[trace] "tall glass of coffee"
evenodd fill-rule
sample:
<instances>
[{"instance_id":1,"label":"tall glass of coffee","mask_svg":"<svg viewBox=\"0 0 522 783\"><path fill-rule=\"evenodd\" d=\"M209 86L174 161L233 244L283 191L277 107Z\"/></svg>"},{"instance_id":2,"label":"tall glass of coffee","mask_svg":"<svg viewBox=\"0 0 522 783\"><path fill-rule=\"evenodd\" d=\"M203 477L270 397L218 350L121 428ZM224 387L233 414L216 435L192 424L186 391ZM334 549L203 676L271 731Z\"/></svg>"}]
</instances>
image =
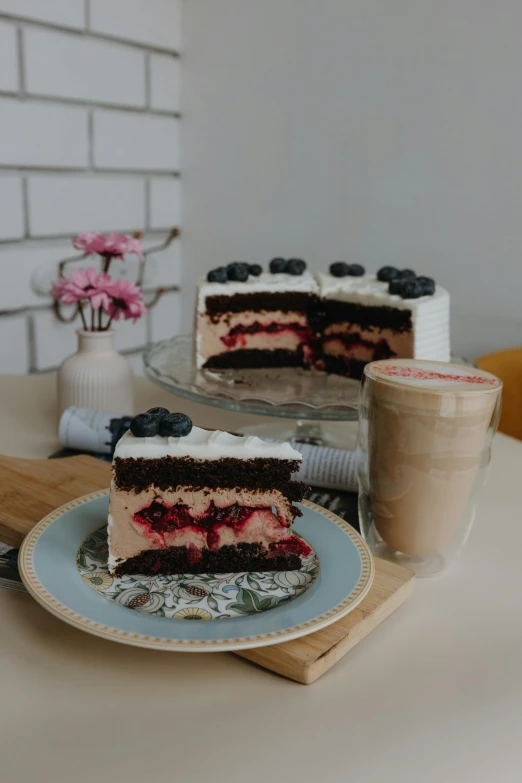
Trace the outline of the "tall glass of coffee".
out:
<instances>
[{"instance_id":1,"label":"tall glass of coffee","mask_svg":"<svg viewBox=\"0 0 522 783\"><path fill-rule=\"evenodd\" d=\"M444 570L458 555L468 536L474 519L478 492L483 483L490 458L491 444L499 419L502 383L498 378L484 371L460 365L403 359L372 362L365 369L360 392L358 445L359 457L359 511L362 534L376 555L404 564L420 576L432 576Z\"/></svg>"}]
</instances>

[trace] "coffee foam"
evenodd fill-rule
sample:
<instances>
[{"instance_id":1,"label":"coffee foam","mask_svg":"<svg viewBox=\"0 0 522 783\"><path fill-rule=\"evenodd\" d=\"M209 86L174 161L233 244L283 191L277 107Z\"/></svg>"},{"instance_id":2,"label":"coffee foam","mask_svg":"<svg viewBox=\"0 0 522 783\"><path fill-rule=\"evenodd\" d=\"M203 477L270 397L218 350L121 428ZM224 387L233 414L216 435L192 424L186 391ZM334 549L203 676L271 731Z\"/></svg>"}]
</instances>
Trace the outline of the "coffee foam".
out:
<instances>
[{"instance_id":1,"label":"coffee foam","mask_svg":"<svg viewBox=\"0 0 522 783\"><path fill-rule=\"evenodd\" d=\"M367 374L375 378L389 381L395 384L417 387L434 390L470 391L492 389L498 389L501 383L497 377L487 372L477 369L463 366L432 361L405 360L384 360L371 363L367 369Z\"/></svg>"},{"instance_id":2,"label":"coffee foam","mask_svg":"<svg viewBox=\"0 0 522 783\"><path fill-rule=\"evenodd\" d=\"M502 387L501 381L493 375L482 370L454 364L404 359L406 360L385 360L368 364L365 369L365 382L369 388L369 393L382 404L404 413L418 413L445 417L482 415L487 411L492 411L494 406L491 400Z\"/></svg>"}]
</instances>

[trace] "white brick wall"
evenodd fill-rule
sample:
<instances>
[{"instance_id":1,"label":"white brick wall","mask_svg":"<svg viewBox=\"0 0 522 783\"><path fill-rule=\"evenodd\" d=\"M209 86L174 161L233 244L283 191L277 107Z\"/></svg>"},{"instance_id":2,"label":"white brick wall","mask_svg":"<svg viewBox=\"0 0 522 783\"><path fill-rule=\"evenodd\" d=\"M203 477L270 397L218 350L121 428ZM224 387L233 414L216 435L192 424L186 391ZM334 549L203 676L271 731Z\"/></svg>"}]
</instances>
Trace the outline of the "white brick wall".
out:
<instances>
[{"instance_id":1,"label":"white brick wall","mask_svg":"<svg viewBox=\"0 0 522 783\"><path fill-rule=\"evenodd\" d=\"M0 366L8 367L10 372L15 373L23 373L27 371L29 363L27 331L28 329L26 317L20 316L13 316L7 320L0 322Z\"/></svg>"},{"instance_id":2,"label":"white brick wall","mask_svg":"<svg viewBox=\"0 0 522 783\"><path fill-rule=\"evenodd\" d=\"M36 293L32 285L33 278L39 269L52 268L54 272L56 262L70 255L74 252L69 241L51 242L24 242L12 244L0 243L0 272L2 283L0 287L0 311L16 310L26 307L35 307L49 304ZM0 318L0 330L3 322Z\"/></svg>"},{"instance_id":3,"label":"white brick wall","mask_svg":"<svg viewBox=\"0 0 522 783\"><path fill-rule=\"evenodd\" d=\"M97 168L110 169L126 169L176 172L179 168L179 120L174 118L105 110L96 110L94 114L94 163ZM147 139L146 145L143 139Z\"/></svg>"},{"instance_id":4,"label":"white brick wall","mask_svg":"<svg viewBox=\"0 0 522 783\"><path fill-rule=\"evenodd\" d=\"M10 24L0 23L0 90L6 92L18 92L17 44L17 39L16 28Z\"/></svg>"},{"instance_id":5,"label":"white brick wall","mask_svg":"<svg viewBox=\"0 0 522 783\"><path fill-rule=\"evenodd\" d=\"M88 122L87 111L82 108L27 102L9 98L0 99L0 166L82 168L88 166Z\"/></svg>"},{"instance_id":6,"label":"white brick wall","mask_svg":"<svg viewBox=\"0 0 522 783\"><path fill-rule=\"evenodd\" d=\"M84 0L0 0L0 12L17 17L55 24L61 26L75 28L83 28L85 17Z\"/></svg>"},{"instance_id":7,"label":"white brick wall","mask_svg":"<svg viewBox=\"0 0 522 783\"><path fill-rule=\"evenodd\" d=\"M24 31L23 42L25 57L25 89L31 94L105 103L120 104L132 107L145 107L145 53L135 48L39 28L29 28Z\"/></svg>"},{"instance_id":8,"label":"white brick wall","mask_svg":"<svg viewBox=\"0 0 522 783\"><path fill-rule=\"evenodd\" d=\"M71 176L52 175L30 177L28 181L29 233L35 236L56 235L87 230L110 231L115 226L119 226L120 230L131 231L137 227L145 225L145 183L137 178L120 178L84 176L80 174Z\"/></svg>"},{"instance_id":9,"label":"white brick wall","mask_svg":"<svg viewBox=\"0 0 522 783\"><path fill-rule=\"evenodd\" d=\"M0 177L0 236L4 239L15 239L22 238L24 234L23 200L22 183L21 178L8 175Z\"/></svg>"},{"instance_id":10,"label":"white brick wall","mask_svg":"<svg viewBox=\"0 0 522 783\"><path fill-rule=\"evenodd\" d=\"M155 47L179 52L180 44L180 26L181 0L91 0L90 13L91 29L99 33L124 38Z\"/></svg>"},{"instance_id":11,"label":"white brick wall","mask_svg":"<svg viewBox=\"0 0 522 783\"><path fill-rule=\"evenodd\" d=\"M179 59L168 55L158 54L151 54L150 59L150 85L151 107L154 109L176 112L180 110L180 66Z\"/></svg>"},{"instance_id":12,"label":"white brick wall","mask_svg":"<svg viewBox=\"0 0 522 783\"><path fill-rule=\"evenodd\" d=\"M75 346L74 326L60 324L50 309L51 300L43 293L56 275L56 262L75 253L69 238L80 231L146 230L145 247L159 245L180 217L179 105L180 0L0 0L0 276L0 372L44 371L58 365ZM173 333L180 327L168 312L168 300L161 300L139 324L118 324L117 347L127 353L142 349L147 342ZM146 300L151 300L157 287L173 288L180 283L180 245L175 241L166 252L149 256L145 273ZM136 278L138 260L132 258L110 270L118 276ZM170 292L164 296L174 303L179 295Z\"/></svg>"}]
</instances>

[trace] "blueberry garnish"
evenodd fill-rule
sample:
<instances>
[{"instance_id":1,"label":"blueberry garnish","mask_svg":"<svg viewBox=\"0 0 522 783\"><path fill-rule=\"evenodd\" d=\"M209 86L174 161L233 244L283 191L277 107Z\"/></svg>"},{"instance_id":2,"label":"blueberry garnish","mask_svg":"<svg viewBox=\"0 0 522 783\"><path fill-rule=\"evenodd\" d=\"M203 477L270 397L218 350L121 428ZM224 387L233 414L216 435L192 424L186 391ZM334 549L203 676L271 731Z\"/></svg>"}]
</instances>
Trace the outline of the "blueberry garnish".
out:
<instances>
[{"instance_id":1,"label":"blueberry garnish","mask_svg":"<svg viewBox=\"0 0 522 783\"><path fill-rule=\"evenodd\" d=\"M248 281L249 272L249 268L247 263L239 262L233 262L227 266L227 270L228 280L232 281L243 282Z\"/></svg>"},{"instance_id":2,"label":"blueberry garnish","mask_svg":"<svg viewBox=\"0 0 522 783\"><path fill-rule=\"evenodd\" d=\"M402 269L404 270L400 270L399 274L401 279L416 279L416 274L413 270L409 269Z\"/></svg>"},{"instance_id":3,"label":"blueberry garnish","mask_svg":"<svg viewBox=\"0 0 522 783\"><path fill-rule=\"evenodd\" d=\"M392 280L389 285L389 294L397 294L404 299L415 299L424 296L422 283L421 285L417 279L404 279Z\"/></svg>"},{"instance_id":4,"label":"blueberry garnish","mask_svg":"<svg viewBox=\"0 0 522 783\"><path fill-rule=\"evenodd\" d=\"M182 437L188 435L192 429L192 421L188 416L182 413L169 413L159 421L159 434L168 437Z\"/></svg>"},{"instance_id":5,"label":"blueberry garnish","mask_svg":"<svg viewBox=\"0 0 522 783\"><path fill-rule=\"evenodd\" d=\"M158 417L149 413L140 413L133 418L130 425L130 430L133 435L137 437L154 437L158 432L158 427L160 420Z\"/></svg>"},{"instance_id":6,"label":"blueberry garnish","mask_svg":"<svg viewBox=\"0 0 522 783\"><path fill-rule=\"evenodd\" d=\"M407 299L414 299L422 297L424 294L422 284L415 279L407 279L403 281L403 286L401 294L402 298Z\"/></svg>"},{"instance_id":7,"label":"blueberry garnish","mask_svg":"<svg viewBox=\"0 0 522 783\"><path fill-rule=\"evenodd\" d=\"M252 264L248 265L248 271L250 275L257 277L261 275L263 270L262 271L262 267L258 264Z\"/></svg>"},{"instance_id":8,"label":"blueberry garnish","mask_svg":"<svg viewBox=\"0 0 522 783\"><path fill-rule=\"evenodd\" d=\"M377 280L384 282L389 282L396 279L399 279L400 275L399 270L392 266L384 266L378 270L377 275Z\"/></svg>"},{"instance_id":9,"label":"blueberry garnish","mask_svg":"<svg viewBox=\"0 0 522 783\"><path fill-rule=\"evenodd\" d=\"M303 274L306 268L306 262L301 259L292 258L287 261L285 267L284 271L288 274L296 276L299 276Z\"/></svg>"},{"instance_id":10,"label":"blueberry garnish","mask_svg":"<svg viewBox=\"0 0 522 783\"><path fill-rule=\"evenodd\" d=\"M435 282L432 278L424 276L417 277L417 282L422 285L423 295L433 295L435 292L436 286Z\"/></svg>"},{"instance_id":11,"label":"blueberry garnish","mask_svg":"<svg viewBox=\"0 0 522 783\"><path fill-rule=\"evenodd\" d=\"M365 270L363 266L359 264L351 264L348 266L349 270L348 274L351 276L361 276L365 274Z\"/></svg>"},{"instance_id":12,"label":"blueberry garnish","mask_svg":"<svg viewBox=\"0 0 522 783\"><path fill-rule=\"evenodd\" d=\"M393 278L389 283L388 288L388 292L393 295L402 295L402 291L405 280L404 282L401 278Z\"/></svg>"},{"instance_id":13,"label":"blueberry garnish","mask_svg":"<svg viewBox=\"0 0 522 783\"><path fill-rule=\"evenodd\" d=\"M344 277L349 275L349 266L346 262L338 261L331 264L329 268L330 274L335 277Z\"/></svg>"},{"instance_id":14,"label":"blueberry garnish","mask_svg":"<svg viewBox=\"0 0 522 783\"><path fill-rule=\"evenodd\" d=\"M209 282L226 283L228 279L227 269L224 267L220 267L209 271L207 275L207 281Z\"/></svg>"},{"instance_id":15,"label":"blueberry garnish","mask_svg":"<svg viewBox=\"0 0 522 783\"><path fill-rule=\"evenodd\" d=\"M271 259L269 266L270 272L274 274L279 273L283 273L287 264L286 259L278 257Z\"/></svg>"},{"instance_id":16,"label":"blueberry garnish","mask_svg":"<svg viewBox=\"0 0 522 783\"><path fill-rule=\"evenodd\" d=\"M169 410L163 407L155 407L148 410L147 413L158 418L161 418L169 414Z\"/></svg>"}]
</instances>

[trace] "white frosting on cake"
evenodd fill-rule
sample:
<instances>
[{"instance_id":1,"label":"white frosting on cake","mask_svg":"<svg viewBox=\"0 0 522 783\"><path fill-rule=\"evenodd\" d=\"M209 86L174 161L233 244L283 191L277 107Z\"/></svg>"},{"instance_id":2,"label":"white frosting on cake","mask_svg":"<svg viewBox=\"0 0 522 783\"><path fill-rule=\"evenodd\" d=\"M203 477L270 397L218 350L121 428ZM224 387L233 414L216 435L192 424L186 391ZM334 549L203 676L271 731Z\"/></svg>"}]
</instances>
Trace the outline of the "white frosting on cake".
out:
<instances>
[{"instance_id":1,"label":"white frosting on cake","mask_svg":"<svg viewBox=\"0 0 522 783\"><path fill-rule=\"evenodd\" d=\"M440 298L445 298L449 296L448 292L438 285L434 294L416 299L404 299L397 295L388 293L389 284L378 280L376 275L368 274L359 277L351 276L340 278L328 274L317 273L321 296L326 299L345 300L371 306L389 306L401 309L415 310L422 306L425 302Z\"/></svg>"},{"instance_id":2,"label":"white frosting on cake","mask_svg":"<svg viewBox=\"0 0 522 783\"><path fill-rule=\"evenodd\" d=\"M386 306L411 311L414 341L414 358L448 362L450 358L450 338L449 333L450 299L448 291L437 285L434 294L414 299L404 299L399 296L388 292L388 283L377 280L375 275L365 275L358 277L349 276L338 278L328 274L317 273L321 296L326 299L331 299L369 306Z\"/></svg>"},{"instance_id":3,"label":"white frosting on cake","mask_svg":"<svg viewBox=\"0 0 522 783\"><path fill-rule=\"evenodd\" d=\"M250 276L246 282L239 282L231 281L223 283L208 282L205 278L200 279L198 285L197 308L200 313L206 313L205 301L207 297L212 296L259 293L264 292L291 292L318 293L319 287L315 276L305 271L302 275L293 275L282 273L262 273L259 277Z\"/></svg>"},{"instance_id":4,"label":"white frosting on cake","mask_svg":"<svg viewBox=\"0 0 522 783\"><path fill-rule=\"evenodd\" d=\"M204 460L211 460L229 457L238 459L271 458L286 460L302 460L302 455L288 443L270 443L262 440L255 436L237 436L226 432L205 430L194 426L189 435L177 438L160 436L146 437L136 437L129 431L122 436L115 447L114 458L162 458L166 456L177 457L188 457Z\"/></svg>"}]
</instances>

